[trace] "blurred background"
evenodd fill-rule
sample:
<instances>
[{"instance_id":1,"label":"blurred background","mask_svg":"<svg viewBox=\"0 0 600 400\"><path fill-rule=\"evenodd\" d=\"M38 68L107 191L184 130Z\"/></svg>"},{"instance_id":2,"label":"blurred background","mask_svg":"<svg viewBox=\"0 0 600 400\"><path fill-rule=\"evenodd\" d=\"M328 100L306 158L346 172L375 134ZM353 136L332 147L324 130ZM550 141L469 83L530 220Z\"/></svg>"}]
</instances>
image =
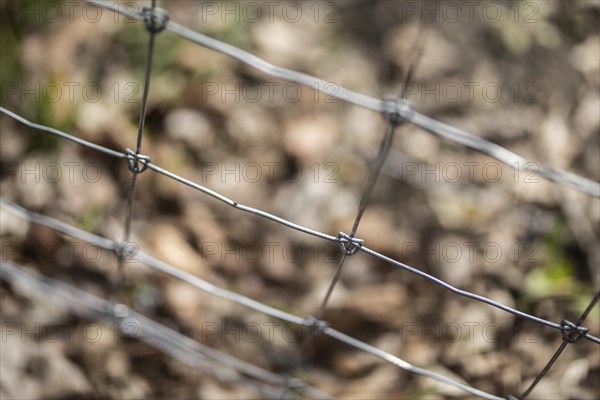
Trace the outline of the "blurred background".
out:
<instances>
[{"instance_id":1,"label":"blurred background","mask_svg":"<svg viewBox=\"0 0 600 400\"><path fill-rule=\"evenodd\" d=\"M494 1L490 2L378 1L224 2L158 1L175 22L241 48L279 66L295 69L376 98L399 94L419 40L423 49L411 81L402 92L417 111L500 144L531 160L600 180L600 3L596 1ZM599 288L599 200L521 171L407 125L398 129L393 146L357 234L369 247L462 288L552 321L576 320ZM143 151L158 165L245 204L331 235L350 230L386 125L382 116L301 86L269 77L244 64L165 32L157 34ZM148 39L144 24L79 1L1 1L1 105L26 118L119 151L135 147ZM520 394L547 362L562 341L560 332L530 323L486 305L457 296L421 278L361 253L349 258L323 318L335 328L415 364L501 396ZM301 316L314 315L333 276L339 255L337 246L237 210L149 170L139 176L131 238L142 250L216 285ZM108 326L102 341L87 340L79 333L93 321L78 319L51 301L31 300L4 282L1 287L2 323L0 395L4 398L257 398L252 388L221 382L206 371L191 369L136 340L119 338ZM272 371L292 374L340 398L462 398L463 392L404 371L360 351L328 339L319 339L295 368L300 336L284 334L290 327L136 264L128 265L122 299L134 309L201 342ZM111 239L122 240L130 176L124 162L28 128L2 114L0 118L1 195L25 207ZM88 253L81 242L23 220L2 209L2 257L98 295L109 297L118 272L110 252ZM584 339L567 349L530 398L593 399L600 397L600 348ZM44 341L44 327L51 323L78 334ZM584 325L597 337L600 333L598 306ZM138 12L149 1L119 3ZM6 333L17 325L19 334Z\"/></svg>"}]
</instances>

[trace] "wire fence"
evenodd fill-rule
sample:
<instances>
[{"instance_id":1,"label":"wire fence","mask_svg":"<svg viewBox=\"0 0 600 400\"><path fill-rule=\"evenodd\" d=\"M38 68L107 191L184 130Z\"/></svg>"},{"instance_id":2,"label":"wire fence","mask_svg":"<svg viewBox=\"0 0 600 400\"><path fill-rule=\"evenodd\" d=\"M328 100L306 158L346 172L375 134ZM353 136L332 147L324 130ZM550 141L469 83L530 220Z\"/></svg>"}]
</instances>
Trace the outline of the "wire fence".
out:
<instances>
[{"instance_id":1,"label":"wire fence","mask_svg":"<svg viewBox=\"0 0 600 400\"><path fill-rule=\"evenodd\" d=\"M164 325L151 320L121 304L113 303L77 288L52 279L41 277L14 263L1 261L0 275L23 294L42 301L48 301L52 298L58 298L69 311L80 317L109 323L116 323L124 336L140 340L190 366L212 374L218 379L229 384L245 384L257 389L261 396L278 397L281 393L281 387L292 387L299 393L318 398L331 398L330 396L298 380L268 371L202 344Z\"/></svg>"},{"instance_id":2,"label":"wire fence","mask_svg":"<svg viewBox=\"0 0 600 400\"><path fill-rule=\"evenodd\" d=\"M118 259L119 275L114 295L117 302L126 272L126 261L134 259L159 272L172 276L216 297L234 302L271 317L304 327L308 333L307 338L324 335L366 352L407 371L430 378L486 399L527 398L553 365L567 346L583 339L600 345L600 338L592 335L583 323L600 299L600 290L591 300L577 321L551 321L454 286L439 278L369 248L356 234L393 142L396 129L405 124L412 124L439 137L492 157L512 167L517 166L523 171L529 171L533 163L503 147L417 112L404 99L396 98L381 100L337 86L313 76L273 65L244 50L189 29L170 20L166 11L156 7L156 1L138 12L104 0L87 0L92 4L143 22L148 34L144 84L135 149L115 150L77 137L53 128L30 121L1 106L1 113L29 127L125 161L133 177L129 186L122 240L113 240L90 233L52 218L28 210L4 198L0 199L2 208L26 220L45 226L74 238L114 252ZM383 114L388 122L350 233L329 234L240 203L198 183L185 178L154 163L142 150L156 36L165 30L200 45L236 59L269 75L311 87L349 103ZM359 252L416 275L455 294L490 306L560 332L563 342L533 382L518 395L487 393L462 382L416 366L376 347L340 332L322 319L330 298L342 274L346 260ZM298 316L219 287L137 249L130 244L131 226L134 215L138 175L148 170L174 180L236 209L338 245L341 256L334 276L318 308L312 316ZM299 394L317 398L331 398L331 396L295 378L268 371L211 348L147 318L121 304L105 300L66 284L38 276L11 262L2 261L1 277L24 292L45 296L56 296L65 301L71 311L85 318L118 322L122 328L127 321L134 321L141 330L134 336L169 355L194 367L209 371L223 381L257 385L262 396L279 397ZM547 179L595 197L600 197L600 183L557 168L542 166L535 172ZM123 334L130 334L123 327Z\"/></svg>"}]
</instances>

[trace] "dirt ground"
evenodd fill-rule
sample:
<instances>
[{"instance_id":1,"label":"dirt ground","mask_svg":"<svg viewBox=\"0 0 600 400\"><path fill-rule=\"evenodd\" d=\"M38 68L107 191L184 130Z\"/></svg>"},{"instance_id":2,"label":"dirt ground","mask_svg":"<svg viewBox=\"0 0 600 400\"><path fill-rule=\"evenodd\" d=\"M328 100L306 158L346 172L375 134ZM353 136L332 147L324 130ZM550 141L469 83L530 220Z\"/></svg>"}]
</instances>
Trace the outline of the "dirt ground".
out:
<instances>
[{"instance_id":1,"label":"dirt ground","mask_svg":"<svg viewBox=\"0 0 600 400\"><path fill-rule=\"evenodd\" d=\"M564 168L599 182L600 176L600 1L493 1L453 2L387 1L223 2L158 1L174 22L238 46L272 63L326 79L335 88L344 87L379 98L403 94L416 110L499 144L533 161L534 172L523 172L406 124L397 130L395 141L357 234L372 249L464 289L551 321L576 320L600 287L600 200L544 179L534 171L537 164ZM382 116L305 87L272 78L237 61L163 31L157 35L142 152L156 164L242 203L331 235L350 231L386 126ZM81 2L1 1L1 105L27 118L119 151L135 147L148 39L143 24ZM361 253L349 257L323 317L335 328L412 363L501 396L520 395L562 343L561 333L453 293L420 277ZM340 255L338 246L235 209L149 170L140 175L135 198L131 240L148 253L219 286L300 316L314 316L332 278ZM1 308L0 397L8 399L87 398L260 398L253 385L222 382L209 370L191 368L140 341L119 336L115 327L72 315L43 292L32 299L3 281L0 290ZM120 299L142 314L210 346L274 372L293 375L338 398L442 399L468 397L457 389L408 372L336 341L321 338L299 359L300 340L291 327L138 264L127 266ZM122 240L130 178L124 162L41 133L0 115L1 196L27 208L114 240ZM2 209L2 258L109 299L118 278L114 257L108 252L95 252L83 243L21 219ZM582 339L568 347L529 398L539 399L595 399L600 397L600 346ZM403 83L420 39L423 49L409 84L402 90ZM600 315L597 305L584 325L600 336ZM49 336L47 326L60 327L59 341ZM90 340L89 329L101 329L102 340ZM137 10L149 3L131 2Z\"/></svg>"}]
</instances>

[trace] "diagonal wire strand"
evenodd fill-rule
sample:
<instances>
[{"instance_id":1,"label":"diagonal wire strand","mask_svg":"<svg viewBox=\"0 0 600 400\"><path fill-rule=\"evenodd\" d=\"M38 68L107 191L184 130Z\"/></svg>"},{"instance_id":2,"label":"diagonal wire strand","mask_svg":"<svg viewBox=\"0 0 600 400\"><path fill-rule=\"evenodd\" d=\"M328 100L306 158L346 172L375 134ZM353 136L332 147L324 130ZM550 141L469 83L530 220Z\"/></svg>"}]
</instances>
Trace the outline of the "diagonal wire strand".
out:
<instances>
[{"instance_id":1,"label":"diagonal wire strand","mask_svg":"<svg viewBox=\"0 0 600 400\"><path fill-rule=\"evenodd\" d=\"M152 73L152 64L154 51L154 47L156 32L148 31L149 36L148 41L145 68L145 74L143 94L141 107L136 145L136 153L139 154L142 148L143 133L147 111L147 106L150 87L150 82ZM151 13L156 9L156 0L152 0L151 7Z\"/></svg>"},{"instance_id":2,"label":"diagonal wire strand","mask_svg":"<svg viewBox=\"0 0 600 400\"><path fill-rule=\"evenodd\" d=\"M363 193L351 232L348 238L354 238L359 226L362 217L368 205L369 200L380 174L392 144L395 132L398 125L395 121L390 120L383 139L382 139L375 164L368 181L366 189ZM338 282L341 277L347 256L347 252L343 251L338 263L334 275L320 304L316 314L317 319L322 319L329 300ZM303 357L306 358L312 349L309 345L311 337L310 329L299 349L299 354L297 354L293 369L297 368ZM317 334L322 333L317 331ZM349 246L353 244L348 243Z\"/></svg>"},{"instance_id":3,"label":"diagonal wire strand","mask_svg":"<svg viewBox=\"0 0 600 400\"><path fill-rule=\"evenodd\" d=\"M0 112L27 126L73 142L83 146L100 152L117 158L125 158L126 154L105 147L88 141L47 126L38 124L30 121L15 113L1 106L0 107Z\"/></svg>"},{"instance_id":4,"label":"diagonal wire strand","mask_svg":"<svg viewBox=\"0 0 600 400\"><path fill-rule=\"evenodd\" d=\"M232 200L227 197L185 178L179 176L162 168L152 163L148 163L148 168L158 173L175 180L212 197L239 210L262 217L301 232L326 240L335 242L339 240L334 236L326 234L298 224L294 223L272 214L252 207L244 205Z\"/></svg>"},{"instance_id":5,"label":"diagonal wire strand","mask_svg":"<svg viewBox=\"0 0 600 400\"><path fill-rule=\"evenodd\" d=\"M386 115L388 122L385 134L380 146L379 151L365 190L361 199L357 213L349 237L354 238L356 234L363 215L367 208L371 196L388 156L394 140L396 129L405 122L405 121L395 114L395 108L390 115ZM411 81L415 70L422 55L425 35L421 32L411 52L413 57L409 64L409 66L401 88L401 98L405 101L404 95L405 89ZM345 251L338 264L335 274L321 303L317 316L319 319L322 317L328 301L335 287L341 276L346 258ZM424 25L420 24L420 31L424 30Z\"/></svg>"},{"instance_id":6,"label":"diagonal wire strand","mask_svg":"<svg viewBox=\"0 0 600 400\"><path fill-rule=\"evenodd\" d=\"M525 400L530 394L551 368L556 361L565 349L569 343L567 340L563 339L563 341L559 347L555 352L549 361L540 373L536 377L530 385L523 393L519 398L522 400ZM593 307L597 304L600 299L600 290L590 302L578 320L575 324L576 326L580 326L587 318Z\"/></svg>"},{"instance_id":7,"label":"diagonal wire strand","mask_svg":"<svg viewBox=\"0 0 600 400\"><path fill-rule=\"evenodd\" d=\"M351 232L349 236L353 238L357 231L363 215L368 205L369 200L382 169L392 144L397 124L389 123L385 135L380 145L377 158L359 206ZM317 318L321 318L323 314L329 299L336 285L340 278L346 258L347 258L344 252L341 257L334 276L321 303L317 314Z\"/></svg>"},{"instance_id":8,"label":"diagonal wire strand","mask_svg":"<svg viewBox=\"0 0 600 400\"><path fill-rule=\"evenodd\" d=\"M428 26L422 23L419 26L419 31L415 42L411 51L412 58L409 62L409 66L405 77L402 84L401 89L400 97L406 101L406 92L408 88L408 85L412 82L416 67L421 59L425 48L424 44L426 40L427 34L429 31L425 28Z\"/></svg>"},{"instance_id":9,"label":"diagonal wire strand","mask_svg":"<svg viewBox=\"0 0 600 400\"><path fill-rule=\"evenodd\" d=\"M600 197L600 183L561 169L545 166L530 161L503 147L460 129L428 117L408 108L400 110L400 116L415 125L435 135L465 146L494 158L509 166L524 172L534 172L544 178L570 187L595 197ZM355 105L378 112L386 112L385 101L344 88L334 83L303 73L276 66L252 54L234 46L194 31L174 22L170 21L166 25L166 29L188 40L236 59L257 69L269 75L304 85ZM127 16L134 19L143 19L142 14L124 8L117 3L112 3L107 0L86 0L91 3Z\"/></svg>"},{"instance_id":10,"label":"diagonal wire strand","mask_svg":"<svg viewBox=\"0 0 600 400\"><path fill-rule=\"evenodd\" d=\"M563 328L561 324L553 322L528 314L492 300L483 296L459 289L447 283L442 280L417 269L372 250L365 246L361 246L360 250L392 265L408 271L427 279L435 283L456 294L479 301L497 308L519 317L524 318L548 327L562 331ZM600 344L600 339L585 332L582 336L591 341Z\"/></svg>"},{"instance_id":11,"label":"diagonal wire strand","mask_svg":"<svg viewBox=\"0 0 600 400\"><path fill-rule=\"evenodd\" d=\"M90 293L61 282L35 274L18 265L3 259L0 263L0 277L21 289L26 294L39 297L43 294L53 294L60 298L71 312L81 317L116 323L124 334L135 337L168 355L191 366L211 372L219 379L231 381L233 377L238 382L245 383L245 375L255 380L252 384L262 386L261 381L268 385L266 392L274 398L279 391L272 385L280 385L288 381L288 377L269 371L202 344L195 340L129 309L124 311L121 305L105 300ZM330 400L331 396L298 380L300 391L315 398Z\"/></svg>"},{"instance_id":12,"label":"diagonal wire strand","mask_svg":"<svg viewBox=\"0 0 600 400\"><path fill-rule=\"evenodd\" d=\"M329 241L335 242L339 240L335 236L329 235L287 220L272 214L237 202L217 192L162 168L152 163L148 163L147 168L205 194L217 200L241 211L267 219L300 232ZM56 129L34 123L0 106L0 112L28 126L65 139L112 156L118 158L127 158L127 153L122 153L90 142L76 137Z\"/></svg>"},{"instance_id":13,"label":"diagonal wire strand","mask_svg":"<svg viewBox=\"0 0 600 400\"><path fill-rule=\"evenodd\" d=\"M141 251L136 251L136 254L130 254L127 262L134 262L139 261L155 269L188 283L208 293L237 303L267 315L296 324L303 325L304 319L268 306L236 293L216 287L208 282L157 259ZM0 197L0 205L20 217L56 230L70 236L96 245L104 249L115 252L120 243L114 241L77 228L52 218L36 213L30 211L4 198Z\"/></svg>"},{"instance_id":14,"label":"diagonal wire strand","mask_svg":"<svg viewBox=\"0 0 600 400\"><path fill-rule=\"evenodd\" d=\"M161 168L149 162L148 168L175 180L233 207L278 223L295 230L337 243L343 243L340 238L320 232L311 229L291 222L266 212L250 207L242 205L216 192ZM555 329L561 329L561 325L514 309L482 296L466 291L458 289L441 280L400 262L362 246L361 250L389 263L430 280L457 294L491 305L520 317L528 319ZM60 131L30 122L1 107L0 111L27 125L95 149L123 159L126 155L104 147L90 143ZM585 333L584 338L600 344L600 339ZM3 204L8 200L2 200Z\"/></svg>"},{"instance_id":15,"label":"diagonal wire strand","mask_svg":"<svg viewBox=\"0 0 600 400\"><path fill-rule=\"evenodd\" d=\"M152 65L154 50L155 37L156 33L148 30L148 41L145 65L145 74L141 108L140 112L135 154L136 157L140 155L142 147L143 133L147 111L147 107L152 71ZM134 209L135 195L139 171L135 168L132 168L132 177L128 192L126 214L124 225L123 242L125 245L129 242ZM120 292L125 282L125 274L123 262L123 255L121 254L118 265L118 275L116 285L116 294ZM151 13L155 10L156 4L156 0L152 0ZM120 250L124 251L123 246Z\"/></svg>"},{"instance_id":16,"label":"diagonal wire strand","mask_svg":"<svg viewBox=\"0 0 600 400\"><path fill-rule=\"evenodd\" d=\"M434 372L417 367L376 347L367 344L342 333L331 328L327 328L324 332L328 336L333 337L354 347L387 361L392 364L415 373L450 385L463 390L468 393L485 399L496 400L505 400L504 398L496 396L474 388L470 386Z\"/></svg>"},{"instance_id":17,"label":"diagonal wire strand","mask_svg":"<svg viewBox=\"0 0 600 400\"><path fill-rule=\"evenodd\" d=\"M161 261L138 250L135 254L136 259L152 268L181 280L217 297L229 300L269 316L301 326L314 326L314 318L303 318L272 307L231 291L217 287L202 279ZM363 350L374 356L379 358L407 371L431 378L484 398L496 400L500 398L439 374L415 366L393 355L329 327L324 329L323 333L337 340L345 343L355 348ZM96 245L105 249L114 251L118 243L72 226L52 218L32 212L10 201L0 197L0 205L4 208L25 219L48 227L73 237Z\"/></svg>"},{"instance_id":18,"label":"diagonal wire strand","mask_svg":"<svg viewBox=\"0 0 600 400\"><path fill-rule=\"evenodd\" d=\"M367 185L360 202L359 208L349 237L354 237L358 229L361 220L368 205L369 201L381 172L382 169L393 142L395 134L398 124L394 123L389 123L379 149L377 158Z\"/></svg>"},{"instance_id":19,"label":"diagonal wire strand","mask_svg":"<svg viewBox=\"0 0 600 400\"><path fill-rule=\"evenodd\" d=\"M507 149L461 130L413 111L408 107L398 108L398 115L429 132L489 155L519 170L535 172L548 179L567 185L596 197L600 197L600 184L564 170L543 166L531 163ZM384 102L337 86L329 82L298 72L278 67L238 48L189 30L175 23L167 23L166 28L195 42L238 59L269 74L307 85L352 103L381 112L387 112ZM518 316L524 317L553 328L563 329L561 325L535 317L503 305L481 296L455 288L438 279L364 247L359 249L386 261L429 279L456 293L497 307ZM171 173L170 177L212 196L238 209L267 218L295 229L327 239L342 243L340 239L305 228L259 210L236 203L218 194ZM1 107L0 111L27 125L70 140L120 158L127 158L127 153L122 154L66 134L57 130L32 123ZM135 155L140 155L151 69L154 34L151 31L150 36L144 90L144 94ZM363 197L350 237L354 237L371 192L383 165L384 158L378 172L373 173ZM128 197L128 212L125 227L125 243L128 240L133 209L133 203L136 179L138 172L134 171L134 177ZM560 355L566 346L566 340L523 396L527 396ZM142 14L122 11L117 3L107 6L107 2L96 0L90 0L91 2L138 19L142 19ZM345 258L343 255L326 300L341 273ZM593 306L598 300L599 292L577 324L581 324ZM169 173L152 164L147 165L152 169L169 177ZM599 344L599 339L586 333L580 335ZM155 0L152 0L152 10L155 6ZM332 93L329 88L333 87L336 93ZM302 318L302 323L307 324L307 320ZM411 76L412 67L407 75Z\"/></svg>"}]
</instances>

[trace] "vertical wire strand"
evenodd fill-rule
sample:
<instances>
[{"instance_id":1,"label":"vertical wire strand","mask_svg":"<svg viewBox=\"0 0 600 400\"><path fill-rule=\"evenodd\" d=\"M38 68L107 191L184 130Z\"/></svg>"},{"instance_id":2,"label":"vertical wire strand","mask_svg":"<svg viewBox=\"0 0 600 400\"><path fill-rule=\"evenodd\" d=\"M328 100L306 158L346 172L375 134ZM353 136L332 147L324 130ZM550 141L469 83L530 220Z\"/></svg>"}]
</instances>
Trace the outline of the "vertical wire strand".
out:
<instances>
[{"instance_id":1,"label":"vertical wire strand","mask_svg":"<svg viewBox=\"0 0 600 400\"><path fill-rule=\"evenodd\" d=\"M393 123L389 123L383 139L380 145L376 161L360 203L359 207L350 235L353 239L357 231L362 218L367 207L371 196L377 181L381 173L384 164L392 144L398 124ZM342 254L336 270L336 272L320 305L316 316L318 319L322 318L324 311L332 293L339 280L347 258L346 254Z\"/></svg>"},{"instance_id":2,"label":"vertical wire strand","mask_svg":"<svg viewBox=\"0 0 600 400\"><path fill-rule=\"evenodd\" d=\"M426 40L427 34L429 31L424 23L419 25L419 31L414 45L411 50L412 58L409 63L409 66L405 77L402 83L400 91L400 97L405 100L408 87L412 80L417 66L423 55L424 49L424 44Z\"/></svg>"},{"instance_id":3,"label":"vertical wire strand","mask_svg":"<svg viewBox=\"0 0 600 400\"><path fill-rule=\"evenodd\" d=\"M365 189L362 196L359 206L349 237L354 238L356 234L364 213L369 205L369 201L373 192L393 143L395 135L396 129L404 123L404 120L393 116L388 116L387 127L379 148L377 157ZM324 314L328 303L335 288L341 277L348 254L343 252L336 269L335 273L321 302L315 316L317 320L321 320ZM408 69L407 74L403 81L401 88L401 97L404 98L405 91L405 87L412 78L414 69L415 69L423 53L424 35L419 35L419 39L416 43L411 52L413 56ZM299 349L302 355L306 357L312 348L309 344L312 332L309 332L303 341ZM295 359L299 360L300 356Z\"/></svg>"},{"instance_id":4,"label":"vertical wire strand","mask_svg":"<svg viewBox=\"0 0 600 400\"><path fill-rule=\"evenodd\" d=\"M383 166L388 155L394 139L396 128L400 125L394 122L389 122L387 128L379 149L377 158L366 188L363 194L355 220L351 231L350 236L354 237L357 231L362 218L365 212L374 189L382 170Z\"/></svg>"},{"instance_id":5,"label":"vertical wire strand","mask_svg":"<svg viewBox=\"0 0 600 400\"><path fill-rule=\"evenodd\" d=\"M349 237L354 238L358 229L360 222L367 207L371 196L382 170L393 143L396 129L406 122L402 119L389 118L388 124L386 132L379 148L378 155L366 188L361 199L359 208ZM408 69L401 86L400 98L406 101L406 88L413 78L417 66L423 54L425 39L427 31L425 25L421 24L419 30L418 38L411 50L412 58L409 63ZM340 278L346 258L344 253L337 267L335 275L330 284L317 314L317 318L321 319L332 292Z\"/></svg>"},{"instance_id":6,"label":"vertical wire strand","mask_svg":"<svg viewBox=\"0 0 600 400\"><path fill-rule=\"evenodd\" d=\"M527 389L523 392L519 398L522 400L526 399L538 384L551 368L567 346L569 342L563 338L563 341L544 368L536 377ZM600 291L598 291L594 297L590 302L578 320L575 324L576 326L580 326L587 318L589 314L594 307L600 299Z\"/></svg>"},{"instance_id":7,"label":"vertical wire strand","mask_svg":"<svg viewBox=\"0 0 600 400\"><path fill-rule=\"evenodd\" d=\"M132 179L129 188L127 199L127 206L124 227L123 241L120 250L120 255L118 258L118 278L115 291L117 296L121 291L125 282L126 275L124 269L124 257L125 248L129 241L131 233L131 227L133 216L135 195L137 183L137 179L139 172L135 169L132 170ZM152 70L152 65L155 42L155 33L147 29L149 35L148 42L145 69L144 86L137 134L135 156L140 155L142 147L143 133L147 111L147 105L149 93ZM156 7L156 0L152 0L151 7L153 12Z\"/></svg>"},{"instance_id":8,"label":"vertical wire strand","mask_svg":"<svg viewBox=\"0 0 600 400\"><path fill-rule=\"evenodd\" d=\"M376 161L360 203L350 236L352 239L357 230L363 214L368 205L369 200L382 169L390 149L396 128L398 125L395 121L390 121L383 139L380 145ZM322 319L328 302L335 287L340 279L347 257L346 253L342 253L333 278L329 285L326 293L320 304L315 316L317 321ZM298 368L301 362L312 354L312 346L309 345L313 334L319 335L321 332L314 332L309 326L306 330L306 334L294 356L291 369L294 370ZM289 393L290 389L287 386L282 393L281 397L282 399Z\"/></svg>"},{"instance_id":9,"label":"vertical wire strand","mask_svg":"<svg viewBox=\"0 0 600 400\"><path fill-rule=\"evenodd\" d=\"M402 125L405 121L395 115L388 115L387 127L379 148L377 157L365 189L362 196L359 206L349 237L354 238L356 234L364 213L369 205L369 201L373 192L393 143L395 135L396 129ZM348 254L343 252L337 266L335 273L321 302L315 316L317 320L321 320L324 314L328 303L335 288L341 277ZM413 73L423 53L424 35L420 34L418 40L412 50L413 57L411 61L405 78L401 87L401 98L404 98L405 88L413 77ZM299 349L300 354L296 358L295 368L297 368L302 356L307 357L312 350L312 346L308 346L313 332L309 330ZM317 330L316 335L321 334ZM283 394L287 394L287 389Z\"/></svg>"},{"instance_id":10,"label":"vertical wire strand","mask_svg":"<svg viewBox=\"0 0 600 400\"><path fill-rule=\"evenodd\" d=\"M139 124L135 155L140 155L142 144L142 139L147 107L147 102L150 82L151 68L154 46L154 32L149 32L150 36L148 46L148 50L146 62L146 72L142 105ZM368 205L369 199L374 188L381 170L382 165L377 173L375 167L373 170L362 198L359 208L350 236L353 238L357 231L361 219ZM134 202L137 178L139 171L133 171L133 179L130 186L127 201L127 215L124 228L125 245L130 237L132 216L134 207ZM549 370L570 342L565 338L548 363L521 397L526 398ZM335 275L319 311L319 316L323 313L327 302L335 285L340 278L343 266L347 255L343 253ZM578 327L582 324L600 298L600 292L598 292L579 319L575 325ZM402 97L406 91L406 84L411 77L416 63L413 59L407 74L407 80L402 87ZM392 128L390 145L387 149L388 153L394 136L394 132ZM387 132L380 146L380 152L387 136ZM152 9L154 9L156 0L152 0ZM122 271L122 260L120 260L120 268ZM379 156L376 161L377 166L380 159ZM420 36L417 40L424 41ZM394 124L393 128L398 127Z\"/></svg>"}]
</instances>

